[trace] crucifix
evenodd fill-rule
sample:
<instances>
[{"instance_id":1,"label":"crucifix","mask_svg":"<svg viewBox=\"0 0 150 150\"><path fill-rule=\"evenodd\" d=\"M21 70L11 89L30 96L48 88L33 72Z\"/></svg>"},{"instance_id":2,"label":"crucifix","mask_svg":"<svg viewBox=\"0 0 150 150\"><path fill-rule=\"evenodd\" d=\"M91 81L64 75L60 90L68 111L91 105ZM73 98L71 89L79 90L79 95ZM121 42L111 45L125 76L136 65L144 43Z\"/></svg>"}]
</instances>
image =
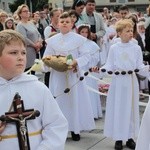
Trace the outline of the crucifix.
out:
<instances>
[{"instance_id":1,"label":"crucifix","mask_svg":"<svg viewBox=\"0 0 150 150\"><path fill-rule=\"evenodd\" d=\"M5 122L8 123L14 123L16 124L18 140L19 144L20 150L30 150L30 148L28 132L26 121L32 119L34 119L40 115L40 112L37 110L31 109L25 110L24 108L24 104L22 99L21 101L21 95L20 97L19 93L16 93L13 100L12 106L14 107L14 111L13 112L9 112L11 111L5 113L5 115L2 115L0 118L0 120Z\"/></svg>"}]
</instances>

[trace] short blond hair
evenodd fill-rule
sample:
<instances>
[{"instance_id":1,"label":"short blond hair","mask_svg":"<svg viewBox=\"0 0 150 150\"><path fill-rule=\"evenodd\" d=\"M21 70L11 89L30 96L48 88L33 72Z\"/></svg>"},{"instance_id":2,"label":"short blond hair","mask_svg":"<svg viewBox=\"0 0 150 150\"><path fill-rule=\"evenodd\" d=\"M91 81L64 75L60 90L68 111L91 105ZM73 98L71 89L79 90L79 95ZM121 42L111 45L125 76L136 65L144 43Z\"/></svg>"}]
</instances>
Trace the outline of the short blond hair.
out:
<instances>
[{"instance_id":1,"label":"short blond hair","mask_svg":"<svg viewBox=\"0 0 150 150\"><path fill-rule=\"evenodd\" d=\"M115 27L116 29L117 34L118 32L122 32L123 29L127 27L132 27L133 29L133 21L130 19L122 19L124 20L120 20L117 22L116 23Z\"/></svg>"},{"instance_id":2,"label":"short blond hair","mask_svg":"<svg viewBox=\"0 0 150 150\"><path fill-rule=\"evenodd\" d=\"M11 29L7 30L4 30L0 32L0 57L2 54L2 52L6 45L10 45L12 41L13 42L16 42L21 43L26 47L25 41L23 36L18 32L14 30L9 30Z\"/></svg>"}]
</instances>

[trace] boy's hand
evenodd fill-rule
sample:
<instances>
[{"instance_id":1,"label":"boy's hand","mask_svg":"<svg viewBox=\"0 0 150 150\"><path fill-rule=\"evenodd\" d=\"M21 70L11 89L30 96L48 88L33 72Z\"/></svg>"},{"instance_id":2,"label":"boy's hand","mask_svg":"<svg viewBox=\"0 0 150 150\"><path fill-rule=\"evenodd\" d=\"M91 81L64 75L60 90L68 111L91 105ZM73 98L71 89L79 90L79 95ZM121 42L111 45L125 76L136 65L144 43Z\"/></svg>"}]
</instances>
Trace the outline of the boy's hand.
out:
<instances>
[{"instance_id":1,"label":"boy's hand","mask_svg":"<svg viewBox=\"0 0 150 150\"><path fill-rule=\"evenodd\" d=\"M74 71L72 72L77 72L77 61L75 59L73 60L71 65L69 65L69 69L72 70Z\"/></svg>"},{"instance_id":2,"label":"boy's hand","mask_svg":"<svg viewBox=\"0 0 150 150\"><path fill-rule=\"evenodd\" d=\"M75 67L77 66L77 61L74 59L72 63L72 66Z\"/></svg>"},{"instance_id":3,"label":"boy's hand","mask_svg":"<svg viewBox=\"0 0 150 150\"><path fill-rule=\"evenodd\" d=\"M5 122L1 122L0 120L0 134L3 132L6 126L6 123Z\"/></svg>"},{"instance_id":4,"label":"boy's hand","mask_svg":"<svg viewBox=\"0 0 150 150\"><path fill-rule=\"evenodd\" d=\"M92 67L91 70L90 68L91 72L95 72L99 73L99 67L95 66L96 67Z\"/></svg>"}]
</instances>

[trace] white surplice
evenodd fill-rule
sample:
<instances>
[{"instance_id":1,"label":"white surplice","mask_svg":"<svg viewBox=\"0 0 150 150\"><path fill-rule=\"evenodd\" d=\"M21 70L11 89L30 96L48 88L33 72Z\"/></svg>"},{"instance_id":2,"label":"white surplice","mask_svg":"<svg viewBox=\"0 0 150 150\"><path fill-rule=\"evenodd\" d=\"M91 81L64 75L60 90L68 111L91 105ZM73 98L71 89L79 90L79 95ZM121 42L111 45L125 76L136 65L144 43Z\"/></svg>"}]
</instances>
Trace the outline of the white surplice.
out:
<instances>
[{"instance_id":1,"label":"white surplice","mask_svg":"<svg viewBox=\"0 0 150 150\"><path fill-rule=\"evenodd\" d=\"M102 111L101 102L100 95L96 93L92 92L94 91L89 91L90 98L93 110L93 114L95 119L101 118L103 116ZM93 79L89 77L86 78L87 85L94 89L98 91L98 81ZM91 72L90 74L95 77L98 78L99 76L99 74L97 73Z\"/></svg>"},{"instance_id":2,"label":"white surplice","mask_svg":"<svg viewBox=\"0 0 150 150\"><path fill-rule=\"evenodd\" d=\"M16 92L18 92L22 99L24 103L24 106L25 110L28 109L32 109L40 111L40 116L32 120L27 120L27 125L29 135L30 134L35 133L41 130L42 130L42 133L37 135L29 136L30 145L30 149L33 150L64 150L64 147L68 131L68 124L58 105L54 99L51 93L47 87L37 79L37 77L30 75L23 74L21 75L16 77L9 81L6 80L0 77L0 115L5 115L5 112L8 112ZM17 138L12 136L17 134L16 128L16 124L8 123L6 126L5 130L3 132L0 136L5 136L7 135L13 138L3 139L0 142L0 149L3 150L19 150L18 140Z\"/></svg>"},{"instance_id":3,"label":"white surplice","mask_svg":"<svg viewBox=\"0 0 150 150\"><path fill-rule=\"evenodd\" d=\"M149 132L150 128L150 98L149 96L149 101L146 108L142 118L142 120L140 128L139 134L137 139L136 148L135 150L150 150L150 136Z\"/></svg>"},{"instance_id":4,"label":"white surplice","mask_svg":"<svg viewBox=\"0 0 150 150\"><path fill-rule=\"evenodd\" d=\"M138 81L136 75L134 71L135 69L139 69L140 70L139 74L145 74L145 76L148 72L148 66L145 66L143 63L142 53L140 47L136 44L135 44L131 41L127 43L125 43L117 42L117 43L111 46L106 64L102 67L104 68L108 71L114 71L112 72L119 71L128 71L130 70L134 72L130 75L128 73L124 75L121 74L117 75L113 74L112 77L112 81L110 85L107 98L106 111L104 130L104 135L108 137L110 137L115 140L127 140L131 138L137 137L139 129L139 88Z\"/></svg>"},{"instance_id":5,"label":"white surplice","mask_svg":"<svg viewBox=\"0 0 150 150\"><path fill-rule=\"evenodd\" d=\"M79 81L80 76L82 76L82 74L80 70L85 68L85 67L89 66L90 60L91 59L90 54L87 53L88 49L88 44L85 44L87 40L87 39L78 34L77 34L73 32L70 32L66 34L59 33L56 35L46 40L47 44L46 50L45 51L44 56L51 55L61 55L66 56L70 54L74 57L73 58L77 60L78 66L77 70L78 69L77 73L75 73L71 70L66 72L59 72L52 69L51 71L49 87L52 92L53 96L56 96L56 100L59 104L60 108L67 119L69 124L69 131L73 131L77 134L78 134L83 130L90 130L95 128L95 124L94 122L92 108L87 87L86 86L85 80L81 81ZM70 88L71 86L70 92L66 94L62 92L67 88ZM74 86L72 85L77 84Z\"/></svg>"},{"instance_id":6,"label":"white surplice","mask_svg":"<svg viewBox=\"0 0 150 150\"><path fill-rule=\"evenodd\" d=\"M93 41L88 39L86 43L86 46L88 43L88 46L89 44L88 49L91 53L91 61L87 67L95 67L98 63L98 61L100 65L101 63L100 55L101 51L101 50L99 46ZM92 92L94 91L89 91L89 94L92 106L94 118L97 119L101 117L102 117L102 111L101 104L100 95L96 93ZM98 90L98 81L93 79L88 76L87 75L86 81L87 85L95 89L96 90ZM90 72L90 74L98 78L99 76L99 74L98 73Z\"/></svg>"}]
</instances>

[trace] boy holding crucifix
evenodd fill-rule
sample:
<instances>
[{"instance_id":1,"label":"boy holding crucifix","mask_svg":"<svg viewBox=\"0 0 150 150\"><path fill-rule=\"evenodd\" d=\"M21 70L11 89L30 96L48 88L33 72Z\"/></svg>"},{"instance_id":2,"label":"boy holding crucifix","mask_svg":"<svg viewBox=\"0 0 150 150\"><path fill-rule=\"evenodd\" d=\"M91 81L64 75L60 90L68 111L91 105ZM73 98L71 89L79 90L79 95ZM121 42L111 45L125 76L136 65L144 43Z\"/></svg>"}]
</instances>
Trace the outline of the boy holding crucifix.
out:
<instances>
[{"instance_id":1,"label":"boy holding crucifix","mask_svg":"<svg viewBox=\"0 0 150 150\"><path fill-rule=\"evenodd\" d=\"M15 110L11 108L12 101L17 91L21 96L24 101L23 110L21 114L23 118L21 121L25 118L29 137L30 145L31 150L41 150L45 149L50 150L63 150L68 131L68 125L66 120L59 108L56 102L50 92L49 89L34 76L32 75L27 75L23 73L26 65L26 52L25 43L23 38L20 34L15 31L8 30L10 31L5 30L5 31L0 32L0 92L0 116L5 114L7 112L15 112ZM11 149L19 150L19 144L17 136L16 124L11 122L7 123L0 121L0 149L13 150ZM40 112L40 116L33 120L29 118L32 113L30 113L27 116L24 114L25 110L30 110L31 107ZM16 117L16 112L13 117L9 117L9 119L20 120Z\"/></svg>"}]
</instances>

